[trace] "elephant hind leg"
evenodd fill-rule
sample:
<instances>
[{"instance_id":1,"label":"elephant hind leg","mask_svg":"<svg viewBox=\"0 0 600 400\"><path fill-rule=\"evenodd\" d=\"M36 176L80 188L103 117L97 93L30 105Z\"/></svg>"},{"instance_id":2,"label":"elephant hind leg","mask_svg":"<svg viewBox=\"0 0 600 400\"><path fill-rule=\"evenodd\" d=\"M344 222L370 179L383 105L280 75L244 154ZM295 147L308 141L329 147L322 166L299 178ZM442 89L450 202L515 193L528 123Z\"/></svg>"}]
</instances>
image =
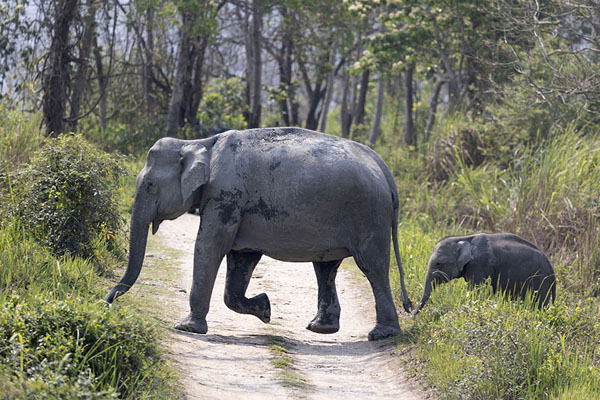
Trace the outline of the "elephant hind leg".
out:
<instances>
[{"instance_id":1,"label":"elephant hind leg","mask_svg":"<svg viewBox=\"0 0 600 400\"><path fill-rule=\"evenodd\" d=\"M318 284L318 310L316 315L306 328L314 332L327 334L339 331L340 306L335 285L335 280L338 268L343 260L336 260L327 262L314 262L313 264Z\"/></svg>"},{"instance_id":2,"label":"elephant hind leg","mask_svg":"<svg viewBox=\"0 0 600 400\"><path fill-rule=\"evenodd\" d=\"M360 251L353 256L359 268L366 276L371 286L375 298L376 316L376 325L369 333L368 340L377 340L396 335L401 333L396 310L391 293L389 277L389 262L390 256L389 239L384 240L383 237L376 241L374 237L361 247Z\"/></svg>"},{"instance_id":3,"label":"elephant hind leg","mask_svg":"<svg viewBox=\"0 0 600 400\"><path fill-rule=\"evenodd\" d=\"M265 323L269 323L271 313L269 297L264 293L260 294L248 299L245 294L254 269L263 255L257 252L245 252L231 251L227 256L227 271L225 287L224 300L227 307L236 312L243 314L250 314L255 316Z\"/></svg>"}]
</instances>

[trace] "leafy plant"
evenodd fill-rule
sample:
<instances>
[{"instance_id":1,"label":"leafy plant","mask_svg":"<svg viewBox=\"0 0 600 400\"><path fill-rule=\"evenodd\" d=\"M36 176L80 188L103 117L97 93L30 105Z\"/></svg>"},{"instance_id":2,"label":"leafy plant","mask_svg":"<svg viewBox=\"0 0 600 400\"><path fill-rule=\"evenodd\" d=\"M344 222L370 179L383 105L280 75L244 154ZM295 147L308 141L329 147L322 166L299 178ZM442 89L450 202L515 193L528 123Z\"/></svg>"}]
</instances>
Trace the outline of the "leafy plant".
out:
<instances>
[{"instance_id":1,"label":"leafy plant","mask_svg":"<svg viewBox=\"0 0 600 400\"><path fill-rule=\"evenodd\" d=\"M14 183L16 190L15 209L13 213L21 218L25 226L33 232L35 237L59 255L68 253L85 257L94 256L92 242L100 236L112 250L117 251L116 237L122 224L122 218L119 214L117 190L119 178L125 171L115 157L102 152L78 135L64 135L57 139L50 140L32 157L31 164L15 174Z\"/></svg>"}]
</instances>

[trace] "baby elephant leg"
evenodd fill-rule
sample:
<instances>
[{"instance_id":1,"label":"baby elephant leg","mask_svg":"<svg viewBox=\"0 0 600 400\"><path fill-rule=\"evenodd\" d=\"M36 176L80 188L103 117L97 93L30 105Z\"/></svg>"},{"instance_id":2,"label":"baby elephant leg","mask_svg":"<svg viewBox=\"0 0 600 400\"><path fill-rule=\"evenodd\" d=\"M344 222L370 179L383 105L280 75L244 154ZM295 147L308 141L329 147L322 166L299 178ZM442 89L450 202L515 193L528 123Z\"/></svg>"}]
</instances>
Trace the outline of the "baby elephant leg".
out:
<instances>
[{"instance_id":1,"label":"baby elephant leg","mask_svg":"<svg viewBox=\"0 0 600 400\"><path fill-rule=\"evenodd\" d=\"M339 329L339 321L341 309L336 291L335 280L338 268L342 260L325 262L315 262L313 263L318 283L318 310L316 315L306 328L317 333L336 333Z\"/></svg>"},{"instance_id":2,"label":"baby elephant leg","mask_svg":"<svg viewBox=\"0 0 600 400\"><path fill-rule=\"evenodd\" d=\"M264 322L269 323L271 314L270 303L267 295L263 293L248 299L245 294L254 269L263 254L255 252L243 252L231 251L227 256L227 271L224 298L225 304L233 311L243 314L249 314L254 315Z\"/></svg>"}]
</instances>

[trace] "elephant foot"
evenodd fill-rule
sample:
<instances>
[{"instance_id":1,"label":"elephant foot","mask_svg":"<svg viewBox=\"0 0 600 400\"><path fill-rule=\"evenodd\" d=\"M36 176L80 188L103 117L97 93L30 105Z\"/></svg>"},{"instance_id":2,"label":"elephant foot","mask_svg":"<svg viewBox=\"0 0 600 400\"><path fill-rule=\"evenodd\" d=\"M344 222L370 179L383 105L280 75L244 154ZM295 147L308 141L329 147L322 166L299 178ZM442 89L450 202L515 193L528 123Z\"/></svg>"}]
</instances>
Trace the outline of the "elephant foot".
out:
<instances>
[{"instance_id":1,"label":"elephant foot","mask_svg":"<svg viewBox=\"0 0 600 400\"><path fill-rule=\"evenodd\" d=\"M207 328L207 324L205 318L194 318L190 315L175 325L175 329L177 330L202 334L206 334L208 329Z\"/></svg>"},{"instance_id":2,"label":"elephant foot","mask_svg":"<svg viewBox=\"0 0 600 400\"><path fill-rule=\"evenodd\" d=\"M330 334L335 333L339 331L339 316L324 316L319 312L312 321L307 325L306 329L316 333L326 334Z\"/></svg>"},{"instance_id":3,"label":"elephant foot","mask_svg":"<svg viewBox=\"0 0 600 400\"><path fill-rule=\"evenodd\" d=\"M376 324L375 328L369 332L368 336L368 340L371 341L381 340L389 337L397 335L401 333L401 329L398 325L392 326L386 325Z\"/></svg>"},{"instance_id":4,"label":"elephant foot","mask_svg":"<svg viewBox=\"0 0 600 400\"><path fill-rule=\"evenodd\" d=\"M271 310L270 301L266 293L261 293L249 299L251 305L251 309L250 314L254 315L259 318L262 322L266 323L270 322Z\"/></svg>"}]
</instances>

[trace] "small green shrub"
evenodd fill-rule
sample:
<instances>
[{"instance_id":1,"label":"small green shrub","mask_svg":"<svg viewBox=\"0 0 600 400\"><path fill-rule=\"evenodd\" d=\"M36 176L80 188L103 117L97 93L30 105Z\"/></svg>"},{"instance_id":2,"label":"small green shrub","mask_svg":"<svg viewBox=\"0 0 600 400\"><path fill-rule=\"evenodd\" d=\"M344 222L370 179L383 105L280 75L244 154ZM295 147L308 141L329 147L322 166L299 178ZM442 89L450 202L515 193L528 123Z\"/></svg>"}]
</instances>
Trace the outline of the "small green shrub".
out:
<instances>
[{"instance_id":1,"label":"small green shrub","mask_svg":"<svg viewBox=\"0 0 600 400\"><path fill-rule=\"evenodd\" d=\"M134 318L127 318L123 312L112 312L100 303L93 304L70 300L65 301L34 299L24 301L17 296L12 296L0 305L0 365L0 386L24 397L48 396L52 398L110 398L114 393L128 399L142 385L147 384L153 373L166 365L161 358L156 330Z\"/></svg>"},{"instance_id":2,"label":"small green shrub","mask_svg":"<svg viewBox=\"0 0 600 400\"><path fill-rule=\"evenodd\" d=\"M103 150L110 152L119 152L122 154L131 154L136 155L145 154L150 147L160 138L165 136L165 130L164 115L159 118L152 120L142 119L134 123L124 118L117 119L108 121L106 129L102 130L99 126L98 122L92 119L82 120L80 124L80 130L87 139Z\"/></svg>"},{"instance_id":3,"label":"small green shrub","mask_svg":"<svg viewBox=\"0 0 600 400\"><path fill-rule=\"evenodd\" d=\"M246 111L246 106L243 100L244 85L239 78L232 78L212 82L207 88L199 106L198 114L199 122L203 131L202 136L213 133L215 130L230 129L243 129L247 126L243 115Z\"/></svg>"},{"instance_id":4,"label":"small green shrub","mask_svg":"<svg viewBox=\"0 0 600 400\"><path fill-rule=\"evenodd\" d=\"M116 235L122 224L122 219L119 213L119 201L117 193L119 178L125 171L116 158L101 151L87 142L80 135L64 135L59 138L50 140L32 158L31 164L15 175L13 182L16 192L16 201L14 213L23 221L23 225L32 231L35 237L59 255L68 253L85 257L93 257L93 242L100 236L117 252L118 248L115 244Z\"/></svg>"}]
</instances>

